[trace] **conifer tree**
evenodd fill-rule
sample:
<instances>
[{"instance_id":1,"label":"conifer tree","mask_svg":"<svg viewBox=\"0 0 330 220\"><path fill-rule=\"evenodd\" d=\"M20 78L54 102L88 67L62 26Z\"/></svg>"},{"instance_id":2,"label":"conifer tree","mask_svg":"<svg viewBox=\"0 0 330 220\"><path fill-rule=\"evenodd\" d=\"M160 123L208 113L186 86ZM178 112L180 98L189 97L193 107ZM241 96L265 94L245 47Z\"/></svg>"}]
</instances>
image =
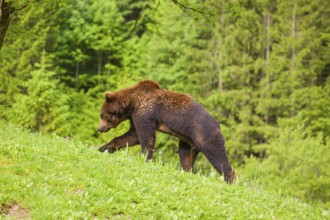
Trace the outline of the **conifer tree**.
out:
<instances>
[{"instance_id":1,"label":"conifer tree","mask_svg":"<svg viewBox=\"0 0 330 220\"><path fill-rule=\"evenodd\" d=\"M35 129L35 130L43 132L53 132L65 134L66 130L67 122L69 115L68 96L63 93L63 87L55 77L56 73L51 70L51 60L47 56L46 52L42 52L40 62L35 64L35 68L31 73L31 77L25 84L26 93L22 94L17 94L15 97L15 102L13 105L12 121L18 124Z\"/></svg>"}]
</instances>

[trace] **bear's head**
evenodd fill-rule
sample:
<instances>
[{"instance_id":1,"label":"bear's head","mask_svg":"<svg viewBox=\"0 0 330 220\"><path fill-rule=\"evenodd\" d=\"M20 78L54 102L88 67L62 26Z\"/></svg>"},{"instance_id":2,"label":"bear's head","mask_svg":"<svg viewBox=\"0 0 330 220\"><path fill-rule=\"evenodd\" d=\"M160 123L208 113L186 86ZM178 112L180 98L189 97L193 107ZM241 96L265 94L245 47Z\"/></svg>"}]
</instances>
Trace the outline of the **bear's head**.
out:
<instances>
[{"instance_id":1,"label":"bear's head","mask_svg":"<svg viewBox=\"0 0 330 220\"><path fill-rule=\"evenodd\" d=\"M102 132L106 132L110 130L112 128L114 128L123 121L129 118L126 111L127 107L127 97L120 97L119 94L108 92L105 95L105 99L102 105L100 113L100 117L101 119L98 127L98 131Z\"/></svg>"}]
</instances>

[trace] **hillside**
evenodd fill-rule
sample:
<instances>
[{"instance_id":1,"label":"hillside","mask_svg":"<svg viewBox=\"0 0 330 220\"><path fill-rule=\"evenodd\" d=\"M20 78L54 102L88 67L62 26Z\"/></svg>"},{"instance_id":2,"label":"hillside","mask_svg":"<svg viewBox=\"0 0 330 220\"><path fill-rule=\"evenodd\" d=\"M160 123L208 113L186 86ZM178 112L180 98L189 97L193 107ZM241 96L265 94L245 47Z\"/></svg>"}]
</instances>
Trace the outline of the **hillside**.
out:
<instances>
[{"instance_id":1,"label":"hillside","mask_svg":"<svg viewBox=\"0 0 330 220\"><path fill-rule=\"evenodd\" d=\"M328 212L295 199L282 197L272 194L242 180L232 186L226 184L213 173L208 176L181 172L175 165L166 163L162 165L157 162L145 163L143 157L131 150L124 150L111 155L99 153L96 148L52 135L32 134L26 131L10 126L0 125L0 218L65 219L71 218L128 219L325 219L330 217Z\"/></svg>"}]
</instances>

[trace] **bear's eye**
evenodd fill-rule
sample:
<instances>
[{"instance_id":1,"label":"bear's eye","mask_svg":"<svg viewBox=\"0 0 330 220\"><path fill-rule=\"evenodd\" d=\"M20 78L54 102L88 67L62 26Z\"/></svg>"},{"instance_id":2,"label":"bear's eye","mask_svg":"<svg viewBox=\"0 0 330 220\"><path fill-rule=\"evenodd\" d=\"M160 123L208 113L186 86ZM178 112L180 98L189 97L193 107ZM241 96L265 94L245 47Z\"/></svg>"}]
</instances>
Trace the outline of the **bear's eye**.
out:
<instances>
[{"instance_id":1,"label":"bear's eye","mask_svg":"<svg viewBox=\"0 0 330 220\"><path fill-rule=\"evenodd\" d=\"M115 112L110 112L109 114L112 116L114 116L119 115Z\"/></svg>"}]
</instances>

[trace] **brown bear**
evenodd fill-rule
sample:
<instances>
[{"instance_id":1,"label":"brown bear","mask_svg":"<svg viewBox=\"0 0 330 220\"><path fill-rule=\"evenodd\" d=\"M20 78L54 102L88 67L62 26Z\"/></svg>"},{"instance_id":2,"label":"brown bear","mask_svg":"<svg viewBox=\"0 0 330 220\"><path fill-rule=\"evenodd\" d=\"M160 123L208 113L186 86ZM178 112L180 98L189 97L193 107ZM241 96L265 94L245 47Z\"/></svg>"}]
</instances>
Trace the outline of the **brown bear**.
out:
<instances>
[{"instance_id":1,"label":"brown bear","mask_svg":"<svg viewBox=\"0 0 330 220\"><path fill-rule=\"evenodd\" d=\"M162 89L158 83L150 80L144 80L131 87L114 92L107 92L105 95L105 100L101 108L100 114L101 120L98 129L101 132L106 132L115 127L125 120L130 120L130 127L129 131L122 135L115 138L107 144L98 149L102 152L108 150L111 154L118 149L139 144L141 145L142 152L146 154L147 160L152 159L154 148L156 135L156 131L158 131L173 135L179 138L179 156L181 165L184 170L188 171L193 169L194 163L199 152L204 153L207 158L220 175L224 172L225 181L232 184L235 179L235 175L234 171L229 163L225 148L224 139L217 121L206 111L204 107L188 95Z\"/></svg>"}]
</instances>

